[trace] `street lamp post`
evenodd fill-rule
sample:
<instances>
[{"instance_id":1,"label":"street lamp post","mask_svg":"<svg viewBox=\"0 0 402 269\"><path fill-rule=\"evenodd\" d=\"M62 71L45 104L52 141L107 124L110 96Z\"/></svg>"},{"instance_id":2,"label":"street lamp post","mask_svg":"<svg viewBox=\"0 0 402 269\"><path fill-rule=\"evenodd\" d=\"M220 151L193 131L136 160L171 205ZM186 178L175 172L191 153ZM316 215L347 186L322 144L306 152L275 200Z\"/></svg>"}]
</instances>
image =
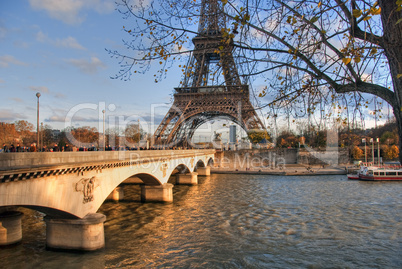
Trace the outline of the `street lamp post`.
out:
<instances>
[{"instance_id":1,"label":"street lamp post","mask_svg":"<svg viewBox=\"0 0 402 269\"><path fill-rule=\"evenodd\" d=\"M39 97L42 95L38 92L36 93L37 101L37 150L38 152L40 147L39 142Z\"/></svg>"}]
</instances>

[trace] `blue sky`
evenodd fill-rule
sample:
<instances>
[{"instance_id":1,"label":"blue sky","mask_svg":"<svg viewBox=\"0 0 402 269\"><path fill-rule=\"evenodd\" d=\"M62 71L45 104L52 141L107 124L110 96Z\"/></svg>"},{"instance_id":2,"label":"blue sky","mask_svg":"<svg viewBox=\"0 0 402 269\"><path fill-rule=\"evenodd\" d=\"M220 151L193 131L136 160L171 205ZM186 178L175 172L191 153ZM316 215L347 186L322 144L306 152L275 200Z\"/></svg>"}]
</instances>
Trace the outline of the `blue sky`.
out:
<instances>
[{"instance_id":1,"label":"blue sky","mask_svg":"<svg viewBox=\"0 0 402 269\"><path fill-rule=\"evenodd\" d=\"M119 70L118 60L109 57L105 49L124 51L122 39L128 38L123 30L123 25L130 24L115 9L114 0L24 0L12 1L0 1L0 89L3 102L0 108L0 122L13 122L17 120L26 120L36 125L36 107L37 101L36 92L40 92L40 121L57 129L62 129L69 124L67 115L73 115L71 123L74 127L90 125L102 130L102 108L106 110L106 121L122 121L136 121L140 119L142 125L149 120L151 114L155 115L155 125L159 123L170 106L172 89L179 85L180 76L168 78L161 83L155 83L152 70L145 75L137 75L128 82L110 78L117 74Z\"/></svg>"},{"instance_id":2,"label":"blue sky","mask_svg":"<svg viewBox=\"0 0 402 269\"><path fill-rule=\"evenodd\" d=\"M97 127L102 133L103 127L102 109L106 111L106 128L111 127L113 122L122 125L140 120L141 126L147 133L153 133L171 105L173 88L178 86L181 78L181 70L170 70L167 79L155 84L152 69L144 75L137 74L128 81L112 79L120 69L118 61L110 56L104 49L125 51L122 40L131 38L123 31L123 26L130 27L130 20L124 20L119 12L115 10L115 0L0 0L0 88L2 99L0 110L0 122L14 122L18 120L26 120L36 125L36 92L40 92L40 121L57 129L63 129L68 126L78 127L83 126ZM217 130L222 133L225 140L230 129L217 121L214 125L202 126L195 136L195 140L205 141L213 137L213 131ZM255 90L263 86L254 84Z\"/></svg>"}]
</instances>

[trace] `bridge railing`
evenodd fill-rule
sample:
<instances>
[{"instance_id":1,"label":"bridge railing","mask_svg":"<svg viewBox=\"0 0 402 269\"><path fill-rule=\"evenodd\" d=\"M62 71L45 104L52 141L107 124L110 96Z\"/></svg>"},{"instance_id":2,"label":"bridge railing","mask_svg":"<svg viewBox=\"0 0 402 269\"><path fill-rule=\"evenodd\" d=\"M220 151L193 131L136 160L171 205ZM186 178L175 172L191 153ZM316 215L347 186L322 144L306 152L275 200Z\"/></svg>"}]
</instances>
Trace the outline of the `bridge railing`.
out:
<instances>
[{"instance_id":1,"label":"bridge railing","mask_svg":"<svg viewBox=\"0 0 402 269\"><path fill-rule=\"evenodd\" d=\"M133 161L143 159L168 158L174 158L206 155L215 153L215 150L211 149L205 150L161 150L139 151L105 151L83 152L44 152L22 153L4 153L0 154L0 171L14 170L19 169L40 167L49 166L72 165L117 161L121 161L128 160Z\"/></svg>"}]
</instances>

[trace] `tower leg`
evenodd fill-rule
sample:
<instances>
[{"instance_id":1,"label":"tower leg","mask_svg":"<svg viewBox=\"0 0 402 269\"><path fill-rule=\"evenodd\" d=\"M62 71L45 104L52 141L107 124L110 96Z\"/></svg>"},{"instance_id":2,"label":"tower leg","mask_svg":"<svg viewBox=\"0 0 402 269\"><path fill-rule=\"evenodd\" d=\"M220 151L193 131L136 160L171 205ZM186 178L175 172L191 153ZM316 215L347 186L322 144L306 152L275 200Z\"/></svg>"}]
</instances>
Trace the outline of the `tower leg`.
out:
<instances>
[{"instance_id":1,"label":"tower leg","mask_svg":"<svg viewBox=\"0 0 402 269\"><path fill-rule=\"evenodd\" d=\"M173 202L173 184L167 183L166 183L162 185L142 185L141 188L141 200L144 202Z\"/></svg>"},{"instance_id":2,"label":"tower leg","mask_svg":"<svg viewBox=\"0 0 402 269\"><path fill-rule=\"evenodd\" d=\"M64 219L54 218L46 216L44 219L46 223L46 244L48 248L53 249L73 250L92 251L103 248L105 245L104 230L104 222L106 219L106 215L96 213L86 215L83 219Z\"/></svg>"},{"instance_id":3,"label":"tower leg","mask_svg":"<svg viewBox=\"0 0 402 269\"><path fill-rule=\"evenodd\" d=\"M22 239L22 234L21 221L23 213L16 211L7 211L0 214L0 246L3 245L8 245L16 243L21 241Z\"/></svg>"},{"instance_id":4,"label":"tower leg","mask_svg":"<svg viewBox=\"0 0 402 269\"><path fill-rule=\"evenodd\" d=\"M198 173L196 172L189 172L191 173L183 174L176 174L176 183L178 184L193 185L197 185L198 183Z\"/></svg>"}]
</instances>

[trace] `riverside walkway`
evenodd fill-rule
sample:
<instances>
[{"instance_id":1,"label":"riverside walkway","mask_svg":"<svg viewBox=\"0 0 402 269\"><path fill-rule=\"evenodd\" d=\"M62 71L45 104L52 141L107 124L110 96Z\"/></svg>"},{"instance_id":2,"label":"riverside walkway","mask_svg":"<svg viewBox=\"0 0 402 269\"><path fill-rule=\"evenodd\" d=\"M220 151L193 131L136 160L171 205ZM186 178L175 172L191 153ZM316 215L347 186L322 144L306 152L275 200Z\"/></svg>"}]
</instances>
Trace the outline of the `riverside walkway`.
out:
<instances>
[{"instance_id":1,"label":"riverside walkway","mask_svg":"<svg viewBox=\"0 0 402 269\"><path fill-rule=\"evenodd\" d=\"M303 176L326 175L346 175L347 171L346 167L333 167L329 166L323 167L319 165L311 165L289 164L281 168L253 167L248 169L246 168L235 168L215 167L211 168L211 173L220 174L235 174L272 175Z\"/></svg>"}]
</instances>

